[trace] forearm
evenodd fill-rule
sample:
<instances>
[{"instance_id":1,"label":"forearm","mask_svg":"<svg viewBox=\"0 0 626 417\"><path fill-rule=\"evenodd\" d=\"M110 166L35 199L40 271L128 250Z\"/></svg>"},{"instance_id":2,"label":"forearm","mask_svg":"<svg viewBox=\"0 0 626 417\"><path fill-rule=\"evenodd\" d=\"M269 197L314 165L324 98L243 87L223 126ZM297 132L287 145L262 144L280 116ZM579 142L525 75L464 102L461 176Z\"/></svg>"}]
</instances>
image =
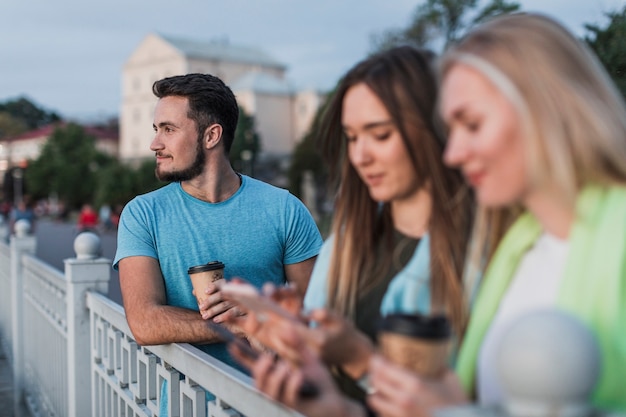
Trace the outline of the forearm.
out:
<instances>
[{"instance_id":1,"label":"forearm","mask_svg":"<svg viewBox=\"0 0 626 417\"><path fill-rule=\"evenodd\" d=\"M204 344L214 343L222 341L207 326L205 320L202 319L198 311L171 306L164 305L151 308L144 311L140 314L127 314L127 319L135 340L141 345L153 345L173 343L181 343Z\"/></svg>"}]
</instances>

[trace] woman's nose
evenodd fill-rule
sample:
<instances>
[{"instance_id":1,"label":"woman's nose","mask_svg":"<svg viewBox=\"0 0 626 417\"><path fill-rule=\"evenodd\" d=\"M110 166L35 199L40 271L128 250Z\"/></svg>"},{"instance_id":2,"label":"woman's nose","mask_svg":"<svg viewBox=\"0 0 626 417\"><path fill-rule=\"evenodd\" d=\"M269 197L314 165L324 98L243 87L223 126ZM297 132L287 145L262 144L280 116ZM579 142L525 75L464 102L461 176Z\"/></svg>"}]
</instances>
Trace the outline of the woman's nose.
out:
<instances>
[{"instance_id":1,"label":"woman's nose","mask_svg":"<svg viewBox=\"0 0 626 417\"><path fill-rule=\"evenodd\" d=\"M452 167L456 167L462 164L467 158L469 153L468 150L467 142L462 136L462 135L451 132L448 137L447 144L445 149L443 158L445 164Z\"/></svg>"},{"instance_id":2,"label":"woman's nose","mask_svg":"<svg viewBox=\"0 0 626 417\"><path fill-rule=\"evenodd\" d=\"M368 142L365 138L356 138L349 146L349 151L351 163L356 166L366 164L373 159L372 158L371 149Z\"/></svg>"}]
</instances>

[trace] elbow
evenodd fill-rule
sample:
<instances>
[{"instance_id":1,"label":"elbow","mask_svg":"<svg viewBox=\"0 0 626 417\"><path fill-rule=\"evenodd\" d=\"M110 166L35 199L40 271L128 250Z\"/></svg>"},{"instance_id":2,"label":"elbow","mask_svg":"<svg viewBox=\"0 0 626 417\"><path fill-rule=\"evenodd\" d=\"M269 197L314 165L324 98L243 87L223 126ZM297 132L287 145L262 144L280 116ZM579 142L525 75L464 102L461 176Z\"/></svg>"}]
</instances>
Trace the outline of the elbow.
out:
<instances>
[{"instance_id":1,"label":"elbow","mask_svg":"<svg viewBox=\"0 0 626 417\"><path fill-rule=\"evenodd\" d=\"M132 335L134 340L138 345L143 346L148 346L161 344L161 342L155 338L155 335L147 328L146 323L140 323L131 320L127 320Z\"/></svg>"}]
</instances>

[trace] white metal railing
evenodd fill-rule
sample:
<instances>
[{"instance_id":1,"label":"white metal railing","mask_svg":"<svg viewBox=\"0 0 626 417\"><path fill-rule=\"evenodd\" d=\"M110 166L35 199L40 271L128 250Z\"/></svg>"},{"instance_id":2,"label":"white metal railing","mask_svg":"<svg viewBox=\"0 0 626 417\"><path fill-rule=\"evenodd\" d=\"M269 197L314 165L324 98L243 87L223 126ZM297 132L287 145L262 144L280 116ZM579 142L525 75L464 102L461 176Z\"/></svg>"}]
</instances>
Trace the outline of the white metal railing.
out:
<instances>
[{"instance_id":1,"label":"white metal railing","mask_svg":"<svg viewBox=\"0 0 626 417\"><path fill-rule=\"evenodd\" d=\"M3 337L0 341L2 345L0 347L6 354L9 359L9 363L13 363L11 346L12 340L8 335L12 334L11 311L11 274L10 261L11 257L10 248L5 242L4 239L0 239L0 270L0 287L3 291L0 291L0 335L7 335L7 337Z\"/></svg>"},{"instance_id":2,"label":"white metal railing","mask_svg":"<svg viewBox=\"0 0 626 417\"><path fill-rule=\"evenodd\" d=\"M128 416L149 416L158 414L162 381L168 381L169 416L211 416L215 417L240 415L235 411L248 416L294 416L294 412L268 400L252 387L250 378L189 344L176 344L145 347L138 346L132 337L121 306L100 294L90 292L87 296L87 304L91 313L92 361L94 388L92 392L93 416L123 415ZM218 398L206 404L205 390L209 391ZM236 411L229 406L236 406Z\"/></svg>"},{"instance_id":3,"label":"white metal railing","mask_svg":"<svg viewBox=\"0 0 626 417\"><path fill-rule=\"evenodd\" d=\"M188 344L177 344L141 347L134 341L121 306L106 297L111 271L111 260L99 258L99 238L93 234L80 234L73 244L78 257L65 260L65 272L58 271L35 257L36 239L28 234L28 225L16 224L16 235L10 237L10 244L0 241L0 341L13 370L15 407L24 401L33 417L81 417L143 416L158 417L162 382L168 380L168 415L172 417L279 416L294 416L298 414L266 398L252 386L249 377ZM207 403L204 391L210 391L217 398Z\"/></svg>"},{"instance_id":4,"label":"white metal railing","mask_svg":"<svg viewBox=\"0 0 626 417\"><path fill-rule=\"evenodd\" d=\"M298 414L266 398L253 387L249 377L188 344L174 344L144 347L137 345L127 324L123 308L105 296L111 274L111 260L99 258L99 237L89 233L79 235L73 244L77 257L65 260L65 269L62 273L34 257L36 240L27 234L28 225L17 223L15 236L11 236L9 245L0 238L0 334L1 346L13 368L15 410L24 401L33 417L159 417L162 383L167 380L168 415L172 417L294 416ZM443 417L503 416L500 409L468 406L440 410L435 415ZM559 341L554 335L567 329L567 320L542 335L536 332L537 325L531 325L533 335ZM575 343L565 342L567 346L582 346L587 329L577 327L578 337ZM537 404L547 411L542 416L566 414L552 413L554 404L545 401ZM523 375L515 384L527 384L533 380ZM558 368L569 376L575 365ZM205 391L210 391L217 398L207 403ZM509 345L512 353L520 350L517 342ZM565 351L565 349L543 348L547 342L538 351ZM595 355L588 355L587 360L595 360ZM562 387L558 385L555 392L561 393ZM583 407L587 398L581 397ZM544 317L540 323L549 322ZM606 415L598 411L594 415Z\"/></svg>"}]
</instances>

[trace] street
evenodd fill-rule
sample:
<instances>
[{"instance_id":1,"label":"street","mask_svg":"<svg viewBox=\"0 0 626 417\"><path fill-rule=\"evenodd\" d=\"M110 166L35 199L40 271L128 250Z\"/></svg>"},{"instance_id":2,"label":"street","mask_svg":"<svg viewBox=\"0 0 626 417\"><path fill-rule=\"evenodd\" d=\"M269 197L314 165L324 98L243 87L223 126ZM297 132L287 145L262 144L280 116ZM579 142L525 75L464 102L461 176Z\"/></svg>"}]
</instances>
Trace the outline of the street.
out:
<instances>
[{"instance_id":1,"label":"street","mask_svg":"<svg viewBox=\"0 0 626 417\"><path fill-rule=\"evenodd\" d=\"M53 267L64 272L64 259L73 258L76 256L73 246L77 231L76 225L72 223L62 223L43 218L38 220L35 227L35 233L37 240L36 256ZM102 256L112 261L114 257L116 249L116 237L117 235L115 231L103 231L99 233L101 241ZM120 304L122 303L118 274L116 270L111 269L111 280L109 286L109 298Z\"/></svg>"}]
</instances>

